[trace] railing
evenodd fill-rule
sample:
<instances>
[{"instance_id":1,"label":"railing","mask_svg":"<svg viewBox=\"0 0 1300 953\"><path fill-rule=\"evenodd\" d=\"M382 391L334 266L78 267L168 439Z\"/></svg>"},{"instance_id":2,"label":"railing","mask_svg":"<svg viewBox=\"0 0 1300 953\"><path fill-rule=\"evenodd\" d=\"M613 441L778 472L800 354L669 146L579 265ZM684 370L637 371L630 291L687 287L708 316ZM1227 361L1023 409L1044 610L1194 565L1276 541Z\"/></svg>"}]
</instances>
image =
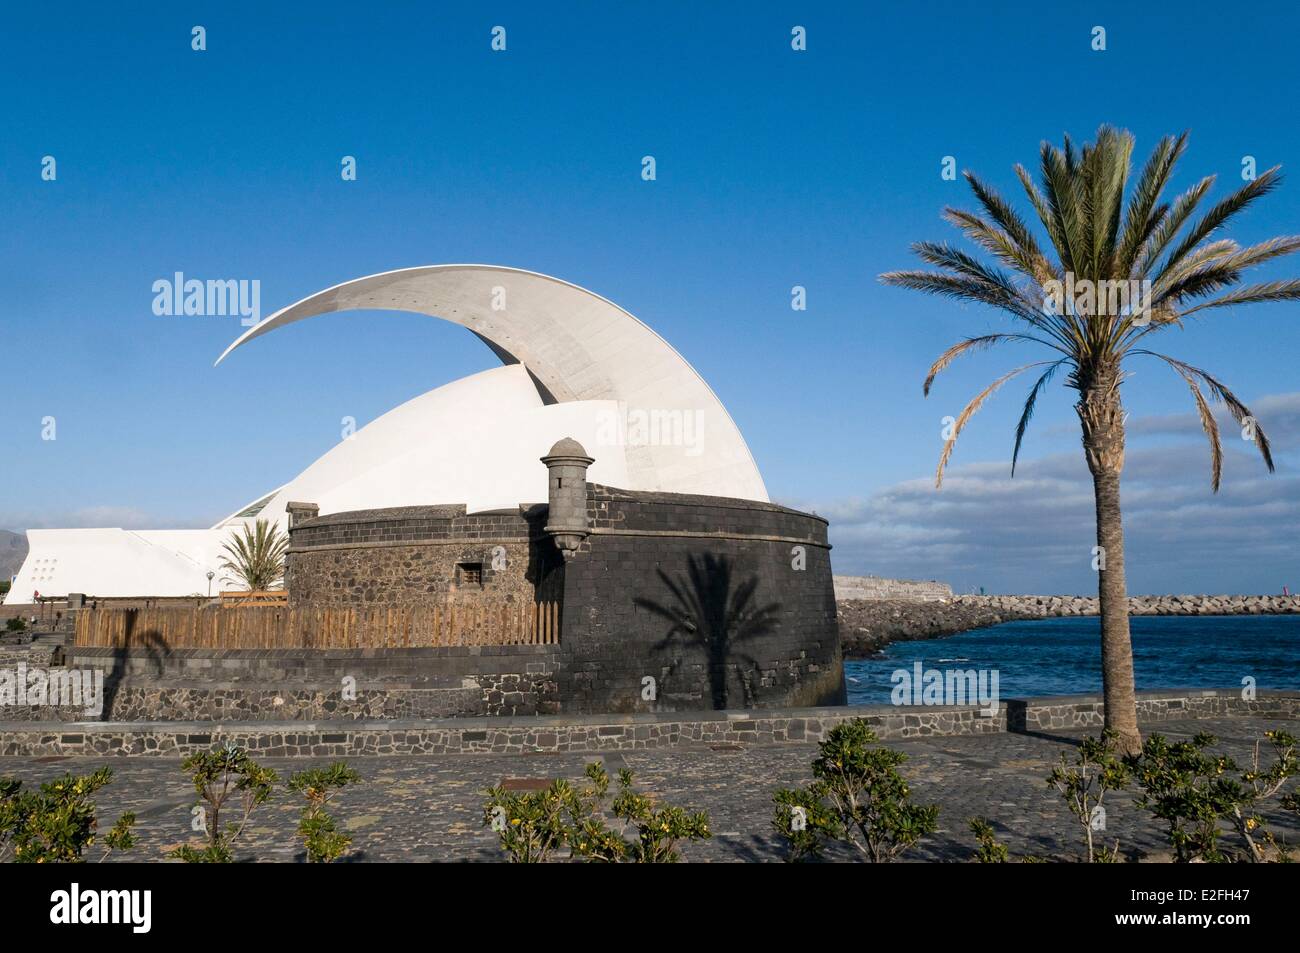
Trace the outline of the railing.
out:
<instances>
[{"instance_id":1,"label":"railing","mask_svg":"<svg viewBox=\"0 0 1300 953\"><path fill-rule=\"evenodd\" d=\"M220 592L220 604L224 607L242 607L262 605L287 606L287 590L235 590Z\"/></svg>"},{"instance_id":2,"label":"railing","mask_svg":"<svg viewBox=\"0 0 1300 953\"><path fill-rule=\"evenodd\" d=\"M421 607L360 609L328 608L241 607L85 609L77 614L75 644L80 647L135 648L288 649L390 648L522 644L557 644L560 640L560 608L557 602L521 604L452 604Z\"/></svg>"}]
</instances>

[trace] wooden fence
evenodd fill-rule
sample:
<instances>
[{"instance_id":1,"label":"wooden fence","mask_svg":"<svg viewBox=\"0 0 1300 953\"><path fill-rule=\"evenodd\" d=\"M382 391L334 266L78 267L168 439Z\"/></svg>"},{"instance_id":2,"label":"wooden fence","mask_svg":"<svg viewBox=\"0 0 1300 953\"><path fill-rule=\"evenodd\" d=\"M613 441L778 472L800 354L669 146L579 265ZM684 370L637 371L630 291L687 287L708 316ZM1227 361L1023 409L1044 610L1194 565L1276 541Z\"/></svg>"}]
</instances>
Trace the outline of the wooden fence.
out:
<instances>
[{"instance_id":1,"label":"wooden fence","mask_svg":"<svg viewBox=\"0 0 1300 953\"><path fill-rule=\"evenodd\" d=\"M560 614L558 602L523 604L455 604L405 608L350 609L342 608L291 609L282 607L122 608L85 609L76 614L75 645L83 647L140 648L284 649L387 648L522 644L559 644Z\"/></svg>"}]
</instances>

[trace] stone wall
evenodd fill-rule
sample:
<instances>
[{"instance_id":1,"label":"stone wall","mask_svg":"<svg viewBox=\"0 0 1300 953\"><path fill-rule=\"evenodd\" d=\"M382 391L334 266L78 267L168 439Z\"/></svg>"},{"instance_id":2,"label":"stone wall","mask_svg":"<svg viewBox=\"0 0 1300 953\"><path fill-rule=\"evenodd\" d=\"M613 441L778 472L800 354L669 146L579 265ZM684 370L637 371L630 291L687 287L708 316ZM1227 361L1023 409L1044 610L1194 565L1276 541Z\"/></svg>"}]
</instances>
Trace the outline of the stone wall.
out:
<instances>
[{"instance_id":1,"label":"stone wall","mask_svg":"<svg viewBox=\"0 0 1300 953\"><path fill-rule=\"evenodd\" d=\"M1002 718L987 718L974 708L899 709L892 706L853 706L733 712L708 712L375 722L270 724L160 723L138 725L110 724L0 724L0 756L164 756L177 758L225 744L241 745L260 757L307 756L322 758L421 754L585 752L640 750L688 745L799 744L821 742L832 727L854 718L864 718L882 741L931 736L958 736L1035 729L1080 706L1085 709L1099 701L1090 696L1008 701ZM1139 719L1159 721L1161 710L1168 717L1250 714L1289 720L1300 717L1300 692L1263 692L1253 701L1242 700L1239 690L1184 693L1139 692Z\"/></svg>"},{"instance_id":2,"label":"stone wall","mask_svg":"<svg viewBox=\"0 0 1300 953\"><path fill-rule=\"evenodd\" d=\"M1246 713L1288 720L1300 719L1300 694L1289 692L1261 692L1252 700L1243 699L1241 689L1232 690L1176 691L1150 691L1137 693L1137 711L1139 722L1144 725L1176 719L1215 717ZM1099 696L1057 696L1010 700L1005 707L1008 730L1017 732L1083 729L1101 729L1104 725L1104 699Z\"/></svg>"},{"instance_id":3,"label":"stone wall","mask_svg":"<svg viewBox=\"0 0 1300 953\"><path fill-rule=\"evenodd\" d=\"M532 541L540 536L545 507L466 515L464 505L409 507L340 513L307 520L293 527L286 563L286 585L291 606L409 607L451 603L467 605L533 603L546 573L560 558ZM469 566L480 567L481 576L472 581L462 569Z\"/></svg>"},{"instance_id":4,"label":"stone wall","mask_svg":"<svg viewBox=\"0 0 1300 953\"><path fill-rule=\"evenodd\" d=\"M558 682L565 712L663 711L843 703L844 687L825 519L770 504L690 495L632 492L591 484L587 487L589 535L563 566L564 614Z\"/></svg>"},{"instance_id":5,"label":"stone wall","mask_svg":"<svg viewBox=\"0 0 1300 953\"><path fill-rule=\"evenodd\" d=\"M935 581L903 580L869 576L849 576L835 575L834 580L835 595L837 600L871 600L875 599L924 602L951 599L953 594L948 584Z\"/></svg>"},{"instance_id":6,"label":"stone wall","mask_svg":"<svg viewBox=\"0 0 1300 953\"><path fill-rule=\"evenodd\" d=\"M101 712L89 717L82 706L14 706L0 708L0 721L312 721L517 716L554 713L560 710L555 679L556 648L548 644L353 651L179 649L164 653L93 648L70 648L60 672L100 672L103 676L103 703ZM30 667L49 664L49 658L23 658L5 653L13 668L20 660Z\"/></svg>"}]
</instances>

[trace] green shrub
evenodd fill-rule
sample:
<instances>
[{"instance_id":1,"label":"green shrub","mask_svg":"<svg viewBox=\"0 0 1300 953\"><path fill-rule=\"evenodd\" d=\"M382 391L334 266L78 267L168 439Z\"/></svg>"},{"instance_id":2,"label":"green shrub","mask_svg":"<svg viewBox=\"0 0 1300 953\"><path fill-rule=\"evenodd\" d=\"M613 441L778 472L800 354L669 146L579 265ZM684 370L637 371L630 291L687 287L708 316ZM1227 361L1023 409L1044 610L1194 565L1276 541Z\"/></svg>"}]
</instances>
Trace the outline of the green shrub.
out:
<instances>
[{"instance_id":1,"label":"green shrub","mask_svg":"<svg viewBox=\"0 0 1300 953\"><path fill-rule=\"evenodd\" d=\"M790 861L819 858L828 844L838 842L851 846L862 859L874 862L889 862L937 828L938 807L910 804L908 784L897 769L907 756L886 747L870 747L878 740L864 719L855 719L835 726L819 747L819 757L812 762L813 782L804 788L779 790L772 796L777 806L773 823L779 835L788 843Z\"/></svg>"},{"instance_id":2,"label":"green shrub","mask_svg":"<svg viewBox=\"0 0 1300 953\"><path fill-rule=\"evenodd\" d=\"M608 785L607 776L602 787L597 781L591 786L578 788L565 779L556 779L543 791L513 792L497 786L487 790L487 801L484 807L483 824L497 833L502 847L513 863L544 863L558 850L572 842L576 833L593 814Z\"/></svg>"},{"instance_id":3,"label":"green shrub","mask_svg":"<svg viewBox=\"0 0 1300 953\"><path fill-rule=\"evenodd\" d=\"M1069 764L1064 753L1047 779L1047 784L1059 792L1081 829L1084 842L1086 862L1117 862L1120 858L1118 839L1110 848L1095 845L1094 831L1105 831L1105 797L1108 792L1125 788L1129 780L1129 768L1116 752L1117 738L1112 732L1103 732L1099 738L1084 737L1081 741L1077 757L1073 765Z\"/></svg>"},{"instance_id":4,"label":"green shrub","mask_svg":"<svg viewBox=\"0 0 1300 953\"><path fill-rule=\"evenodd\" d=\"M1271 853L1276 860L1288 860L1288 852L1265 827L1257 809L1280 791L1300 770L1296 738L1282 730L1264 732L1273 749L1273 762L1266 770L1260 767L1260 745L1256 744L1252 767L1242 773L1232 758L1208 751L1218 740L1208 733L1199 733L1189 741L1171 743L1157 733L1148 737L1139 755L1130 760L1141 790L1137 804L1165 823L1165 835L1178 862L1266 861ZM1242 850L1224 849L1220 839L1224 833L1236 833ZM1280 800L1284 808L1295 803L1294 792Z\"/></svg>"},{"instance_id":5,"label":"green shrub","mask_svg":"<svg viewBox=\"0 0 1300 953\"><path fill-rule=\"evenodd\" d=\"M597 862L671 863L681 859L675 847L680 841L710 838L706 813L690 813L672 806L657 808L651 798L633 792L634 774L626 769L619 773L620 789L611 806L612 815L624 822L620 831L612 830L599 815L609 790L610 778L601 764L595 761L586 767L586 783L578 787L563 778L555 781L544 790L532 792L509 792L498 786L488 790L482 823L497 832L502 846L512 862L537 863L548 861L559 849L567 847L569 858Z\"/></svg>"},{"instance_id":6,"label":"green shrub","mask_svg":"<svg viewBox=\"0 0 1300 953\"><path fill-rule=\"evenodd\" d=\"M182 768L189 773L200 799L195 806L201 808L202 827L208 841L202 846L184 845L171 851L169 855L190 863L228 863L233 861L233 846L244 830L253 811L269 799L278 778L274 772L257 764L242 747L228 747L192 754L183 761ZM232 799L241 814L237 821L223 824L222 813Z\"/></svg>"},{"instance_id":7,"label":"green shrub","mask_svg":"<svg viewBox=\"0 0 1300 953\"><path fill-rule=\"evenodd\" d=\"M976 852L971 859L980 863L1008 863L1009 855L1008 848L997 840L994 830L988 820L984 818L975 817L969 819L968 824L979 845Z\"/></svg>"},{"instance_id":8,"label":"green shrub","mask_svg":"<svg viewBox=\"0 0 1300 953\"><path fill-rule=\"evenodd\" d=\"M96 808L91 795L112 781L112 768L105 767L89 775L77 776L65 774L62 778L40 784L38 792L22 791L22 781L0 776L0 860L12 859L21 863L82 862L84 851L95 844L97 827ZM105 850L100 859L106 859L113 850L127 850L134 846L134 813L124 813L104 837Z\"/></svg>"},{"instance_id":9,"label":"green shrub","mask_svg":"<svg viewBox=\"0 0 1300 953\"><path fill-rule=\"evenodd\" d=\"M334 819L325 809L331 795L348 784L361 781L360 774L343 762L335 762L326 768L305 770L292 775L288 782L289 789L304 796L307 802L302 811L298 832L303 839L309 863L329 863L339 858L352 843L352 838L338 831Z\"/></svg>"},{"instance_id":10,"label":"green shrub","mask_svg":"<svg viewBox=\"0 0 1300 953\"><path fill-rule=\"evenodd\" d=\"M27 630L27 623L22 617L10 617L5 624L5 630L8 632L21 632Z\"/></svg>"},{"instance_id":11,"label":"green shrub","mask_svg":"<svg viewBox=\"0 0 1300 953\"><path fill-rule=\"evenodd\" d=\"M673 863L681 859L675 847L680 840L692 841L711 838L707 813L701 812L689 813L681 808L672 806L656 807L652 798L633 791L634 773L627 769L619 771L620 789L612 804L612 815L623 822L622 830L615 832L595 817L588 817L571 837L570 847L574 856L597 862ZM587 766L587 773L602 793L608 789L608 776L601 764L593 763Z\"/></svg>"}]
</instances>

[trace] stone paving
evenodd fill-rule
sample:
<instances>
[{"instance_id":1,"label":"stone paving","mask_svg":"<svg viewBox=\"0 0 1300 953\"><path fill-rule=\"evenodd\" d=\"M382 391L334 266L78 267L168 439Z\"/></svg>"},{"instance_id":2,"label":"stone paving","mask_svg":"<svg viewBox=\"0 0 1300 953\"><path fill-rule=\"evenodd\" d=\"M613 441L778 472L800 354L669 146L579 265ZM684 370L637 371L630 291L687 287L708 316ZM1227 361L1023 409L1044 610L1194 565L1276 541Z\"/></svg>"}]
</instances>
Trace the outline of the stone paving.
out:
<instances>
[{"instance_id":1,"label":"stone paving","mask_svg":"<svg viewBox=\"0 0 1300 953\"><path fill-rule=\"evenodd\" d=\"M583 765L599 755L553 753L401 756L350 759L365 781L337 796L333 812L354 837L352 861L490 861L502 859L493 834L481 826L482 790L507 778L581 778ZM1028 854L1063 859L1077 855L1077 834L1060 798L1046 787L1045 778L1063 751L1072 759L1077 730L1055 733L1001 734L913 739L890 743L911 758L904 767L918 801L940 804L940 831L908 856L914 860L966 860L973 847L966 820L976 814L989 817L1014 856ZM770 830L772 790L805 782L816 745L813 744L703 746L606 754L602 758L611 772L625 766L635 770L639 788L675 805L709 811L714 839L685 847L686 859L707 862L779 861L783 855ZM120 859L154 860L189 837L193 792L175 760L78 758L0 758L0 772L33 782L111 764L116 778L99 796L101 823L110 823L123 809L136 811L140 846ZM303 859L295 833L299 803L282 789L254 817L237 853L241 859L290 862ZM1186 738L1203 729L1220 737L1220 747L1246 765L1254 742L1266 729L1284 724L1272 719L1241 716L1164 722L1154 727L1171 738ZM1123 793L1109 803L1107 840L1119 839L1122 850L1132 858L1161 849L1153 824ZM1291 844L1300 844L1300 821L1271 812L1274 830ZM320 759L262 759L284 777Z\"/></svg>"}]
</instances>

